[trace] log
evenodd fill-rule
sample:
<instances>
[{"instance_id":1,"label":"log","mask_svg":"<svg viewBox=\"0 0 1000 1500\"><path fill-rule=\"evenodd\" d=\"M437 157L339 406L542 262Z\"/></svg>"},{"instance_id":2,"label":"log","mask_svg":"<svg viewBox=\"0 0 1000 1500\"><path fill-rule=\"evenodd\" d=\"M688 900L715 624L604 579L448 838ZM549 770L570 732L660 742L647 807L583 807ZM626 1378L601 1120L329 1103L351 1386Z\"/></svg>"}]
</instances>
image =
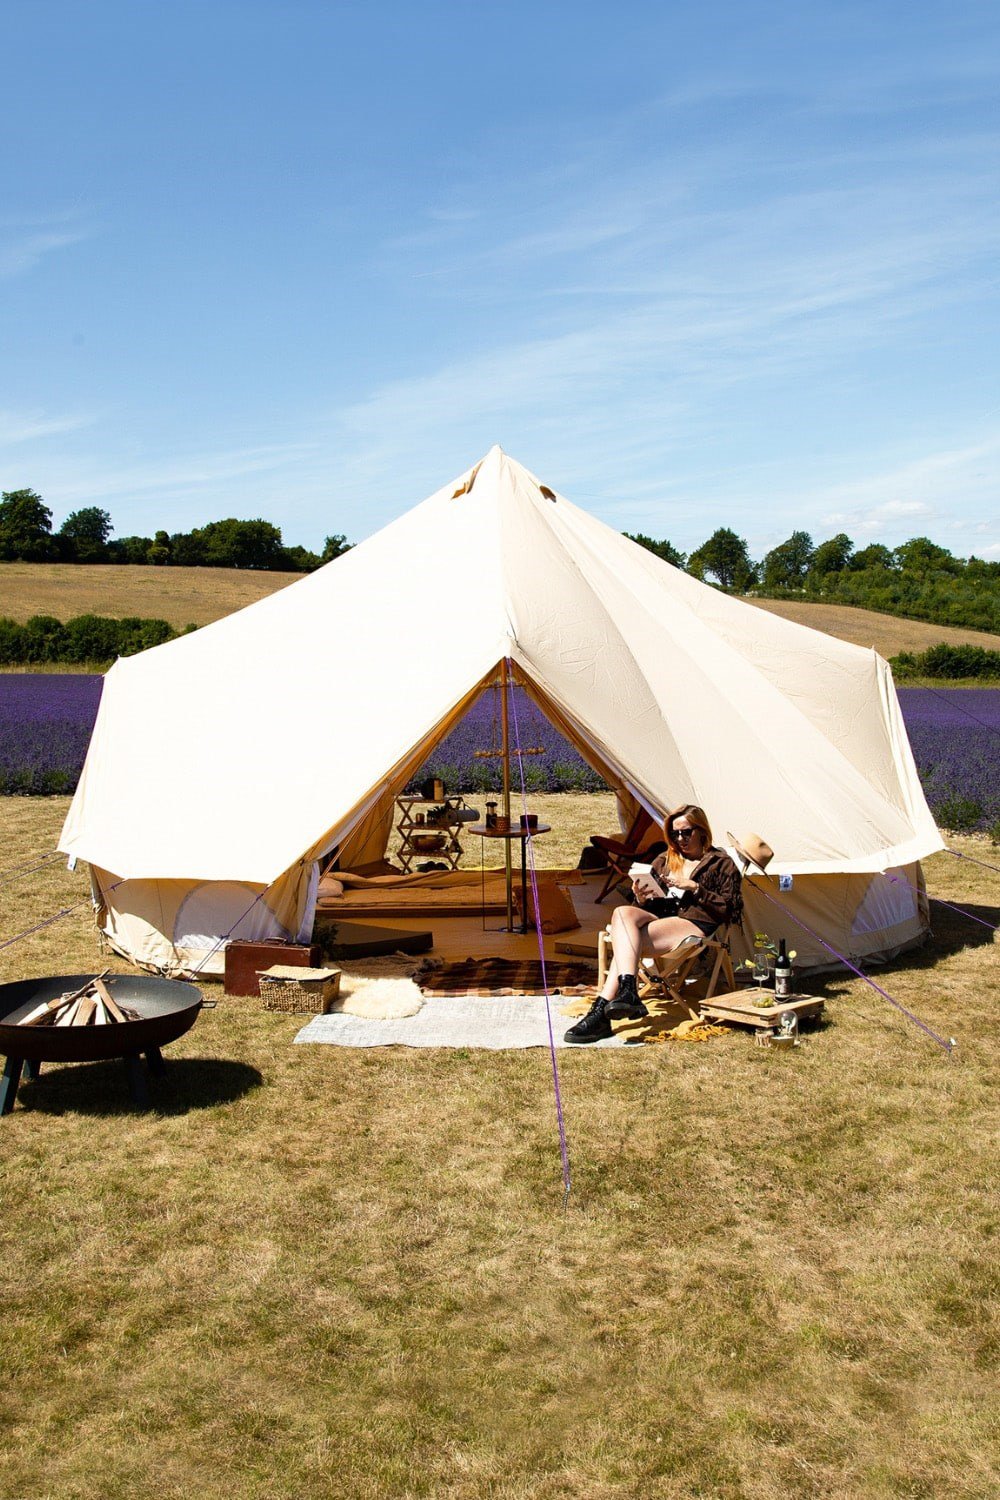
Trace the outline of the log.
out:
<instances>
[{"instance_id":1,"label":"log","mask_svg":"<svg viewBox=\"0 0 1000 1500\"><path fill-rule=\"evenodd\" d=\"M77 991L61 995L41 1004L18 1022L19 1025L27 1026L40 1024L53 1013L61 1010L63 1006L82 997L96 984L109 975L111 971L107 969L93 979L89 981Z\"/></svg>"},{"instance_id":2,"label":"log","mask_svg":"<svg viewBox=\"0 0 1000 1500\"><path fill-rule=\"evenodd\" d=\"M101 977L94 980L94 989L112 1019L117 1022L124 1022L126 1018L116 1003L106 985L102 981Z\"/></svg>"},{"instance_id":3,"label":"log","mask_svg":"<svg viewBox=\"0 0 1000 1500\"><path fill-rule=\"evenodd\" d=\"M93 994L87 994L79 1001L74 1024L79 1025L87 1025L91 1021L96 1009L97 999Z\"/></svg>"},{"instance_id":4,"label":"log","mask_svg":"<svg viewBox=\"0 0 1000 1500\"><path fill-rule=\"evenodd\" d=\"M120 1008L104 981L111 971L106 970L75 992L63 994L37 1006L17 1024L27 1026L51 1026L66 1027L91 1024L102 1025L114 1023L124 1023L141 1019L140 1013L130 1007Z\"/></svg>"},{"instance_id":5,"label":"log","mask_svg":"<svg viewBox=\"0 0 1000 1500\"><path fill-rule=\"evenodd\" d=\"M52 1015L56 1011L60 1009L65 1002L64 997L60 996L53 1000L40 1004L26 1016L21 1019L17 1024L21 1026L37 1026Z\"/></svg>"}]
</instances>

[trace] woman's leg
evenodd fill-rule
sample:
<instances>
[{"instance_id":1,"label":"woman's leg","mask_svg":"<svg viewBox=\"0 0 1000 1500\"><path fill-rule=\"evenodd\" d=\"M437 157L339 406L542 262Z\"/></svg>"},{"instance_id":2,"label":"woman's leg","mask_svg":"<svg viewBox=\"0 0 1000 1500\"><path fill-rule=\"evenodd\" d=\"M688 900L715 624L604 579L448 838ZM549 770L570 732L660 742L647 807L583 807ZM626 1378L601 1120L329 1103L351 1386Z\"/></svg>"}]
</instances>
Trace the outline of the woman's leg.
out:
<instances>
[{"instance_id":1,"label":"woman's leg","mask_svg":"<svg viewBox=\"0 0 1000 1500\"><path fill-rule=\"evenodd\" d=\"M692 935L702 937L702 931L692 923L681 917L657 919L640 908L621 906L613 912L611 922L613 956L605 982L591 1010L565 1033L565 1041L572 1043L589 1043L613 1036L611 1019L620 1017L641 1018L649 1013L639 998L635 983L644 932L649 936L654 952L663 953L671 951L685 938Z\"/></svg>"},{"instance_id":2,"label":"woman's leg","mask_svg":"<svg viewBox=\"0 0 1000 1500\"><path fill-rule=\"evenodd\" d=\"M604 985L600 993L604 999L611 999L617 994L619 974L636 976L640 957L643 930L651 926L660 925L652 915L640 908L629 906L619 906L613 911L611 921L612 959Z\"/></svg>"},{"instance_id":3,"label":"woman's leg","mask_svg":"<svg viewBox=\"0 0 1000 1500\"><path fill-rule=\"evenodd\" d=\"M701 939L705 934L695 924L682 917L676 916L654 920L646 930L654 953L665 953L673 951L683 939L693 935Z\"/></svg>"},{"instance_id":4,"label":"woman's leg","mask_svg":"<svg viewBox=\"0 0 1000 1500\"><path fill-rule=\"evenodd\" d=\"M673 950L688 936L703 936L695 924L680 917L647 920L639 924L635 923L633 911L621 919L614 947L616 962L612 967L615 988L610 990L611 973L604 992L608 1007L608 1015L613 1019L624 1017L635 1019L648 1015L647 1007L638 993L636 978L643 934L649 936L654 952L665 953ZM613 922L612 933L615 938L615 927Z\"/></svg>"}]
</instances>

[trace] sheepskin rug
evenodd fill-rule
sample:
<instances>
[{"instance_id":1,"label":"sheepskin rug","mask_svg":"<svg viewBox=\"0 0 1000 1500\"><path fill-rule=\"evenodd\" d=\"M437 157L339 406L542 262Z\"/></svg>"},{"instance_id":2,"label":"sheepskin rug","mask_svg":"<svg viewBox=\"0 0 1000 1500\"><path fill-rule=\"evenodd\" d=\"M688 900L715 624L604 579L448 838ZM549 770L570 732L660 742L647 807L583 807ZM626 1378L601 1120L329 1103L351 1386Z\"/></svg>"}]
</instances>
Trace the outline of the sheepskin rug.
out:
<instances>
[{"instance_id":1,"label":"sheepskin rug","mask_svg":"<svg viewBox=\"0 0 1000 1500\"><path fill-rule=\"evenodd\" d=\"M358 961L342 970L340 992L331 1009L331 1013L342 1013L368 1019L402 1019L416 1014L423 1008L424 1000L420 990L411 977L417 966L417 961L406 955L400 954Z\"/></svg>"}]
</instances>

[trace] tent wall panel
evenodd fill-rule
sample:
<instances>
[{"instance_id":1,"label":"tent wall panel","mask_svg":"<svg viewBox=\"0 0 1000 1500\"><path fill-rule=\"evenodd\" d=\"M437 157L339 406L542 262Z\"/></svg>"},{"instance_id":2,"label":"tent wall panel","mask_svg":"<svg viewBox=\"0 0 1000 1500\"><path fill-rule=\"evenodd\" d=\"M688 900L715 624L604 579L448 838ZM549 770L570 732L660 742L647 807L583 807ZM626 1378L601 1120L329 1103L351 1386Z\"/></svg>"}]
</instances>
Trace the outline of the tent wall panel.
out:
<instances>
[{"instance_id":1,"label":"tent wall panel","mask_svg":"<svg viewBox=\"0 0 1000 1500\"><path fill-rule=\"evenodd\" d=\"M852 875L796 876L791 891L779 891L778 880L755 875L743 883L745 915L743 931L734 935L733 949L735 959L750 957L754 932L764 932L775 942L784 937L790 949L795 949L797 969L819 969L836 965L838 959L811 933L816 933L838 954L858 962L884 959L924 941L930 928L926 899L912 894L912 900L886 894L899 889L882 876ZM904 881L923 890L923 875L918 863L892 871ZM881 926L871 925L876 912L881 914Z\"/></svg>"}]
</instances>

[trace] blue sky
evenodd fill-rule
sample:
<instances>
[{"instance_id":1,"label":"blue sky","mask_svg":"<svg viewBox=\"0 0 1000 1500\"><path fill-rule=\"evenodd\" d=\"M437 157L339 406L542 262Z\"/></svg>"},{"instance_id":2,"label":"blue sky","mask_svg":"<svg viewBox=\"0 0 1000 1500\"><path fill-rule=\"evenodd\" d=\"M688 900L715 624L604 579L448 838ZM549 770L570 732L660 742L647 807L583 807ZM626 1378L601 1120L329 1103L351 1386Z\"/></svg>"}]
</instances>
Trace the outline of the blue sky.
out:
<instances>
[{"instance_id":1,"label":"blue sky","mask_svg":"<svg viewBox=\"0 0 1000 1500\"><path fill-rule=\"evenodd\" d=\"M318 546L330 531L361 539L475 461L495 441L570 498L619 529L642 530L690 550L721 524L740 531L757 557L796 528L892 543L923 533L959 553L1000 557L1000 192L1000 10L994 3L821 5L629 3L385 4L14 0L0 5L6 56L0 165L0 489L34 486L60 520L83 504L105 506L119 535L186 528L228 515L272 519L290 542Z\"/></svg>"}]
</instances>

